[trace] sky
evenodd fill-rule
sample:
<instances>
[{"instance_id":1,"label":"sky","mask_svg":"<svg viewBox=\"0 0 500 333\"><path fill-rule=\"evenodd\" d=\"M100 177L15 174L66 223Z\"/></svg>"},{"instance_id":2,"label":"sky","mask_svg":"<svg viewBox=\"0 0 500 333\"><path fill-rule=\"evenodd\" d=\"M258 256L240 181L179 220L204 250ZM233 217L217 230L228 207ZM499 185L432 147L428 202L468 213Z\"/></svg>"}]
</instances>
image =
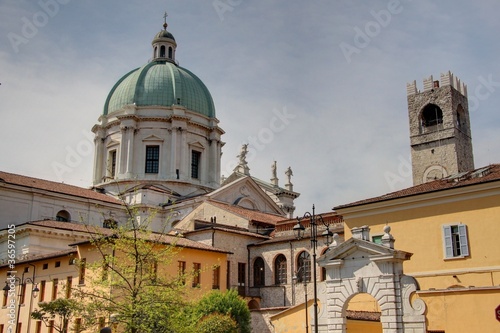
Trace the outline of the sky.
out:
<instances>
[{"instance_id":1,"label":"sky","mask_svg":"<svg viewBox=\"0 0 500 333\"><path fill-rule=\"evenodd\" d=\"M248 143L250 150L247 158L252 176L269 182L272 162L277 161L278 178L282 187L286 181L285 170L291 166L293 189L301 194L296 201L296 214L301 215L315 205L317 213L329 212L335 206L395 191L412 185L406 84L416 79L418 89L423 90L423 79L432 75L436 79L449 69L467 85L476 168L500 161L500 69L498 58L500 51L500 2L493 0L466 1L462 0L384 0L364 1L342 0L284 1L244 0L122 1L32 0L0 0L0 120L2 125L0 145L0 170L85 187L91 186L93 162L92 127L97 124L107 95L115 83L126 73L147 63L152 54L150 41L162 28L164 11L168 12L168 29L177 40L176 59L205 83L213 97L220 126L226 132L223 137L222 175L229 176L242 144Z\"/></svg>"}]
</instances>

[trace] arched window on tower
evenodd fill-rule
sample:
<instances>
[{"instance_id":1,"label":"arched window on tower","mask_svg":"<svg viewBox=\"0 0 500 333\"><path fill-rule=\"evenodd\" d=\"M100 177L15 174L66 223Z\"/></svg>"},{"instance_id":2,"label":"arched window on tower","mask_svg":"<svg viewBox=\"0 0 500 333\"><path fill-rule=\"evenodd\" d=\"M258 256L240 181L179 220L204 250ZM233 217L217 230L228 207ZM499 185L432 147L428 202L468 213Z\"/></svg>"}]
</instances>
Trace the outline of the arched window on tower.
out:
<instances>
[{"instance_id":1,"label":"arched window on tower","mask_svg":"<svg viewBox=\"0 0 500 333\"><path fill-rule=\"evenodd\" d=\"M286 284L287 282L287 262L286 257L282 254L280 254L276 257L274 265L275 280L275 284L279 285L280 284Z\"/></svg>"},{"instance_id":2,"label":"arched window on tower","mask_svg":"<svg viewBox=\"0 0 500 333\"><path fill-rule=\"evenodd\" d=\"M438 125L443 123L443 113L442 111L437 105L433 104L429 104L424 107L424 108L421 114L421 123L423 128L427 128Z\"/></svg>"},{"instance_id":3,"label":"arched window on tower","mask_svg":"<svg viewBox=\"0 0 500 333\"><path fill-rule=\"evenodd\" d=\"M154 57L158 57L157 48L155 45L154 50Z\"/></svg>"},{"instance_id":4,"label":"arched window on tower","mask_svg":"<svg viewBox=\"0 0 500 333\"><path fill-rule=\"evenodd\" d=\"M311 280L311 262L309 253L305 251L303 251L298 255L297 260L297 265L298 275L297 273L298 282L310 282Z\"/></svg>"},{"instance_id":5,"label":"arched window on tower","mask_svg":"<svg viewBox=\"0 0 500 333\"><path fill-rule=\"evenodd\" d=\"M160 57L163 57L161 58L165 57L165 47L163 44L160 48Z\"/></svg>"},{"instance_id":6,"label":"arched window on tower","mask_svg":"<svg viewBox=\"0 0 500 333\"><path fill-rule=\"evenodd\" d=\"M258 287L266 285L265 284L265 276L264 261L261 257L257 257L254 262L253 269L254 283L254 287Z\"/></svg>"},{"instance_id":7,"label":"arched window on tower","mask_svg":"<svg viewBox=\"0 0 500 333\"><path fill-rule=\"evenodd\" d=\"M173 58L173 51L172 47L169 47L168 52L168 58L171 59Z\"/></svg>"}]
</instances>

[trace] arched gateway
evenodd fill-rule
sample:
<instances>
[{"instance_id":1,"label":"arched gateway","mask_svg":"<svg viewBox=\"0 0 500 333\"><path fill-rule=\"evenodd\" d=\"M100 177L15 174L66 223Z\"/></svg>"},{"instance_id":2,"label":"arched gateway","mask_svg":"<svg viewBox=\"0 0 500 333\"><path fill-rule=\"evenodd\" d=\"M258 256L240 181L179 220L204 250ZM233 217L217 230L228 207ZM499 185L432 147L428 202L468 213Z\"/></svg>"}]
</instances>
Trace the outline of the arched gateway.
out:
<instances>
[{"instance_id":1,"label":"arched gateway","mask_svg":"<svg viewBox=\"0 0 500 333\"><path fill-rule=\"evenodd\" d=\"M394 249L394 239L390 233L390 227L386 225L380 245L369 240L369 227L365 227L352 229L352 238L340 244L336 244L327 252L318 259L318 264L326 269L326 288L320 292L318 298L323 306L319 314L319 332L346 333L346 313L349 300L354 296L360 293L368 293L376 299L381 309L380 319L383 333L426 333L425 314L426 305L422 300L417 298L412 303L410 297L418 288L417 282L414 278L403 274L403 262L410 259L411 253Z\"/></svg>"}]
</instances>

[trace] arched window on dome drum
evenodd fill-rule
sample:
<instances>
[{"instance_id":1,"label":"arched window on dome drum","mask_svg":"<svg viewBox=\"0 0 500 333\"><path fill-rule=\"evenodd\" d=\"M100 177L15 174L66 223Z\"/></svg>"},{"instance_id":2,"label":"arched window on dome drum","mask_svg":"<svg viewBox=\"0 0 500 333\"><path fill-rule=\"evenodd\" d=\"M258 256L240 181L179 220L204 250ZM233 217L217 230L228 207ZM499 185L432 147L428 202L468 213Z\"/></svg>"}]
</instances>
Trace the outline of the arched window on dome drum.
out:
<instances>
[{"instance_id":1,"label":"arched window on dome drum","mask_svg":"<svg viewBox=\"0 0 500 333\"><path fill-rule=\"evenodd\" d=\"M310 282L311 280L311 262L309 253L305 251L303 251L298 255L297 260L297 272L298 270L297 277L297 281L300 282Z\"/></svg>"},{"instance_id":2,"label":"arched window on dome drum","mask_svg":"<svg viewBox=\"0 0 500 333\"><path fill-rule=\"evenodd\" d=\"M65 210L60 210L56 215L56 221L64 222L68 222L72 220L71 219L70 213Z\"/></svg>"},{"instance_id":3,"label":"arched window on dome drum","mask_svg":"<svg viewBox=\"0 0 500 333\"><path fill-rule=\"evenodd\" d=\"M158 51L156 45L154 48L154 57L158 57L158 52L157 54Z\"/></svg>"},{"instance_id":4,"label":"arched window on dome drum","mask_svg":"<svg viewBox=\"0 0 500 333\"><path fill-rule=\"evenodd\" d=\"M163 44L160 48L160 57L165 57L165 47Z\"/></svg>"},{"instance_id":5,"label":"arched window on dome drum","mask_svg":"<svg viewBox=\"0 0 500 333\"><path fill-rule=\"evenodd\" d=\"M442 111L437 105L433 104L427 104L429 105L425 106L422 112L421 117L421 122L423 127L429 127L444 123L443 122L443 113Z\"/></svg>"},{"instance_id":6,"label":"arched window on dome drum","mask_svg":"<svg viewBox=\"0 0 500 333\"><path fill-rule=\"evenodd\" d=\"M274 265L275 279L275 284L279 285L280 284L286 284L287 282L287 262L286 257L282 254L281 254L276 257Z\"/></svg>"},{"instance_id":7,"label":"arched window on dome drum","mask_svg":"<svg viewBox=\"0 0 500 333\"><path fill-rule=\"evenodd\" d=\"M168 58L171 59L173 58L173 51L172 47L169 47L168 52Z\"/></svg>"},{"instance_id":8,"label":"arched window on dome drum","mask_svg":"<svg viewBox=\"0 0 500 333\"><path fill-rule=\"evenodd\" d=\"M265 284L265 274L264 261L261 257L257 257L254 262L253 269L254 283L254 287L258 287L266 285Z\"/></svg>"}]
</instances>

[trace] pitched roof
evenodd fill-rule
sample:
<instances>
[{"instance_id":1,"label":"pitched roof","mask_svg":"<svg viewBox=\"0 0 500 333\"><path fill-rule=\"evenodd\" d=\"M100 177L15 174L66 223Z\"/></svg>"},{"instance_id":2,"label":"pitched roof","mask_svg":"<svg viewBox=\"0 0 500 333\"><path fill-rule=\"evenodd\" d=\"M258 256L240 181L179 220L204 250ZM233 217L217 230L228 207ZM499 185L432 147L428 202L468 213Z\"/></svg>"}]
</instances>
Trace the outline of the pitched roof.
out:
<instances>
[{"instance_id":1,"label":"pitched roof","mask_svg":"<svg viewBox=\"0 0 500 333\"><path fill-rule=\"evenodd\" d=\"M467 172L460 173L456 175L452 175L445 178L429 182L376 197L365 199L347 204L341 205L334 207L334 210L350 207L360 206L361 205L378 202L392 200L400 198L413 196L428 193L447 190L491 182L500 181L500 164L493 164L488 166Z\"/></svg>"},{"instance_id":2,"label":"pitched roof","mask_svg":"<svg viewBox=\"0 0 500 333\"><path fill-rule=\"evenodd\" d=\"M206 221L197 221L197 223L202 222L203 226L194 230L186 231L181 231L183 235L190 235L198 233L207 231L216 230L234 234L239 234L239 235L255 237L255 238L270 239L270 237L265 235L249 231L248 229L225 225L223 224L204 222Z\"/></svg>"},{"instance_id":3,"label":"pitched roof","mask_svg":"<svg viewBox=\"0 0 500 333\"><path fill-rule=\"evenodd\" d=\"M64 250L50 253L46 254L28 255L25 256L21 259L16 259L16 265L20 265L24 263L32 262L36 261L49 259L53 258L64 257L77 253L76 249L72 248L73 249ZM6 259L1 263L0 264L0 269L9 265L7 259Z\"/></svg>"},{"instance_id":4,"label":"pitched roof","mask_svg":"<svg viewBox=\"0 0 500 333\"><path fill-rule=\"evenodd\" d=\"M84 198L89 199L97 200L99 201L122 205L121 201L115 198L105 194L99 193L93 190L71 185L31 177L0 171L0 183L4 183L47 191Z\"/></svg>"},{"instance_id":5,"label":"pitched roof","mask_svg":"<svg viewBox=\"0 0 500 333\"><path fill-rule=\"evenodd\" d=\"M260 222L268 224L274 225L278 222L287 219L281 215L266 213L246 208L239 206L229 204L213 200L209 200L209 203L222 209L226 210L249 220L253 222Z\"/></svg>"}]
</instances>

